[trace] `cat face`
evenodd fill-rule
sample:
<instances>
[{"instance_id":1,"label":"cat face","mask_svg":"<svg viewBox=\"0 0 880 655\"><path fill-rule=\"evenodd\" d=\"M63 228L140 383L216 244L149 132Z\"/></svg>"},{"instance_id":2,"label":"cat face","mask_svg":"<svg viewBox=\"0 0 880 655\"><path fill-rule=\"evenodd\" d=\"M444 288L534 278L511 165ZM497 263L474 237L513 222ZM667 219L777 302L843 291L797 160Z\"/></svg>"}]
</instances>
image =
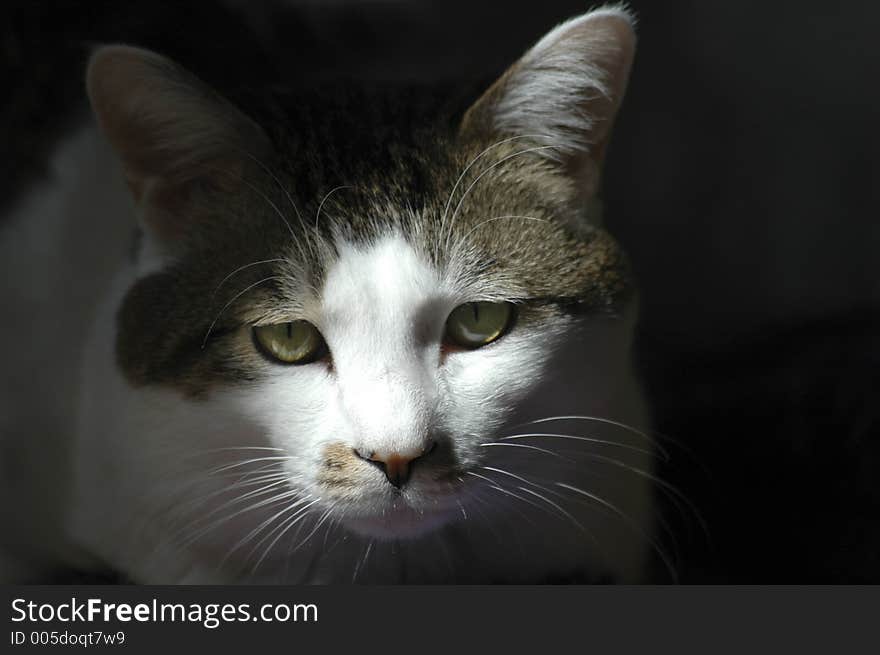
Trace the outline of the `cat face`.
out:
<instances>
[{"instance_id":1,"label":"cat face","mask_svg":"<svg viewBox=\"0 0 880 655\"><path fill-rule=\"evenodd\" d=\"M481 466L506 457L503 439L518 423L573 411L585 399L599 404L627 359L629 284L625 261L614 241L600 227L595 194L608 131L625 86L634 44L629 20L620 10L599 10L560 26L535 46L454 124L442 111L413 111L402 120L400 104L412 102L409 95L355 94L311 105L274 98L269 111L252 119L185 72L156 54L122 46L105 47L92 58L88 87L99 123L122 160L145 232L132 284L121 299L115 332L116 363L131 394L152 398L150 411L168 414L151 438L194 452L212 452L212 471L239 474L280 493L262 509L229 524L240 534L279 511L275 525L284 532L306 515L335 521L360 534L391 539L418 537L462 516ZM534 464L553 473L553 461Z\"/></svg>"},{"instance_id":2,"label":"cat face","mask_svg":"<svg viewBox=\"0 0 880 655\"><path fill-rule=\"evenodd\" d=\"M465 473L483 458L480 446L494 435L515 404L534 383L551 343L566 321L561 317L541 327L501 326L510 331L488 345L471 350L451 344L445 323L458 305L482 300L455 286L401 235L392 235L368 245L340 244L336 261L329 266L315 314L309 317L326 342L326 356L312 363L292 367L262 362L259 381L236 397L241 410L264 429L269 441L290 457L284 467L301 488L340 514L353 529L378 536L399 537L424 532L457 514Z\"/></svg>"}]
</instances>

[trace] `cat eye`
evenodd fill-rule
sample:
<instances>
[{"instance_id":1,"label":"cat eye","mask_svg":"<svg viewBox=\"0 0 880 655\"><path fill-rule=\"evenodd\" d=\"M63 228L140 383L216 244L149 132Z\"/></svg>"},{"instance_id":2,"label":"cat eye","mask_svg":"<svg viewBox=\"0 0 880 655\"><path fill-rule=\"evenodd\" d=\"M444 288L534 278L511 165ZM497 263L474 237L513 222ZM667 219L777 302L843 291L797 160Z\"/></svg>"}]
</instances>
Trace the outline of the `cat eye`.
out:
<instances>
[{"instance_id":1,"label":"cat eye","mask_svg":"<svg viewBox=\"0 0 880 655\"><path fill-rule=\"evenodd\" d=\"M488 344L496 340L504 334L510 325L514 316L513 304L504 302L490 302L483 301L463 304L454 309L447 318L446 327L446 338L454 344L464 348L475 349Z\"/></svg>"},{"instance_id":2,"label":"cat eye","mask_svg":"<svg viewBox=\"0 0 880 655\"><path fill-rule=\"evenodd\" d=\"M279 324L252 327L254 339L260 351L270 359L287 364L305 364L316 361L326 353L327 348L323 338L315 326L305 320L298 320Z\"/></svg>"}]
</instances>

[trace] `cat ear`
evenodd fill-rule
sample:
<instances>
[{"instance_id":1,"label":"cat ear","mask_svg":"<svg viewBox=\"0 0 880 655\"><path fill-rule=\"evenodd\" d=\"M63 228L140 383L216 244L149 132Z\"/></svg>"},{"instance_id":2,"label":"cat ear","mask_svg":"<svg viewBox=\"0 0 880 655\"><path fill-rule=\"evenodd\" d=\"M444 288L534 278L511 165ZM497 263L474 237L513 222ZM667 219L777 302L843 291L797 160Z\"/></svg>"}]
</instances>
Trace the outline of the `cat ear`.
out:
<instances>
[{"instance_id":1,"label":"cat ear","mask_svg":"<svg viewBox=\"0 0 880 655\"><path fill-rule=\"evenodd\" d=\"M563 165L567 173L578 176L590 196L595 191L612 124L624 94L635 49L634 19L625 9L612 7L595 10L560 25L545 36L497 80L465 114L461 127L463 136L495 141L508 137L522 137L522 144L551 147L536 152Z\"/></svg>"},{"instance_id":2,"label":"cat ear","mask_svg":"<svg viewBox=\"0 0 880 655\"><path fill-rule=\"evenodd\" d=\"M171 237L180 232L181 208L185 206L196 182L215 188L233 190L241 184L245 170L269 149L269 142L262 129L195 77L166 58L150 51L128 46L113 45L100 48L91 57L87 70L87 91L99 125L122 161L129 186L136 201L143 210L145 222L162 237Z\"/></svg>"}]
</instances>

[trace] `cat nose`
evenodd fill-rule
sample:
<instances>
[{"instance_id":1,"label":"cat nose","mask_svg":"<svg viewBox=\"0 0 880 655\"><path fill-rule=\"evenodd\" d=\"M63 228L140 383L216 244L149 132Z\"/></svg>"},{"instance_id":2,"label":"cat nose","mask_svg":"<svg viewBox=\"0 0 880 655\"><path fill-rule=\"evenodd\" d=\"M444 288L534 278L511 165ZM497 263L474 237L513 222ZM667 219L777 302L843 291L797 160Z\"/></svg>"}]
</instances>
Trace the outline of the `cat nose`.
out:
<instances>
[{"instance_id":1,"label":"cat nose","mask_svg":"<svg viewBox=\"0 0 880 655\"><path fill-rule=\"evenodd\" d=\"M392 486L399 489L403 487L409 479L413 463L418 459L422 458L431 453L436 446L436 442L431 442L427 447L417 452L410 451L405 453L397 452L380 453L373 451L368 452L362 449L356 449L355 452L358 457L375 465L381 469Z\"/></svg>"}]
</instances>

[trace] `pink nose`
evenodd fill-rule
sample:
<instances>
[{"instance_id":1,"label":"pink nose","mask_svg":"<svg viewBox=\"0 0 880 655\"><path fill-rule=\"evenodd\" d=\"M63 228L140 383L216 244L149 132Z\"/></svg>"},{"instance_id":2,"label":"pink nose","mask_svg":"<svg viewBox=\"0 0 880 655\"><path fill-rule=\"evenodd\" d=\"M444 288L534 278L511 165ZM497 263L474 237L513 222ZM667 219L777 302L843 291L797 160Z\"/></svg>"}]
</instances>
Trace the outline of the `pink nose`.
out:
<instances>
[{"instance_id":1,"label":"pink nose","mask_svg":"<svg viewBox=\"0 0 880 655\"><path fill-rule=\"evenodd\" d=\"M381 468L390 484L399 489L408 481L413 463L431 452L436 444L432 443L429 447L415 454L402 454L397 452L383 453L371 452L367 454L361 450L354 451L360 458L368 461Z\"/></svg>"}]
</instances>

